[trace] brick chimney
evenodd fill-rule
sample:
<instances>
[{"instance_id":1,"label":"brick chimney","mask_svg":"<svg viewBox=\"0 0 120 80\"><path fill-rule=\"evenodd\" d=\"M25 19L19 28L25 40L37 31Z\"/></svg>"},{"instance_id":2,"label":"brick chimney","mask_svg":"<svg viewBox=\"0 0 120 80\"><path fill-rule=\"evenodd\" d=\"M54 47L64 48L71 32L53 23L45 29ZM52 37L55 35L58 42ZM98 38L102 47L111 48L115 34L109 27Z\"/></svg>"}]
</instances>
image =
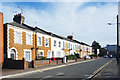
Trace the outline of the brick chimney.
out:
<instances>
[{"instance_id":1,"label":"brick chimney","mask_svg":"<svg viewBox=\"0 0 120 80\"><path fill-rule=\"evenodd\" d=\"M68 35L67 38L73 40L73 35Z\"/></svg>"},{"instance_id":2,"label":"brick chimney","mask_svg":"<svg viewBox=\"0 0 120 80\"><path fill-rule=\"evenodd\" d=\"M25 17L20 13L15 15L14 16L13 21L14 21L20 24L24 24L24 21Z\"/></svg>"}]
</instances>

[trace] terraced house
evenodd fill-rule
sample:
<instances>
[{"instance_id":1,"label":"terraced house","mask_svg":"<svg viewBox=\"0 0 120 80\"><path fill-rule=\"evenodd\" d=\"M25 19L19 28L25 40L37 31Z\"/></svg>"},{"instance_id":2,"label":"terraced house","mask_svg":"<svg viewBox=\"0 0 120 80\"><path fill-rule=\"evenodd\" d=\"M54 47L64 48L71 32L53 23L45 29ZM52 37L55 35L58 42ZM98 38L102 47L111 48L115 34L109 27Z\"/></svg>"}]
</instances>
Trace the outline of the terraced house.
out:
<instances>
[{"instance_id":1,"label":"terraced house","mask_svg":"<svg viewBox=\"0 0 120 80\"><path fill-rule=\"evenodd\" d=\"M67 38L65 37L60 36L50 32L48 32L44 30L37 27L35 27L29 26L24 23L25 18L21 13L16 15L15 15L13 19L13 22L8 23L4 24L4 34L5 44L4 48L5 59L20 60L26 59L25 60L25 61L32 62L33 60L40 59L42 57L46 57L48 59L54 58L58 59L62 58L61 59L66 56L71 55L79 54L79 55L81 58L88 55L93 54L92 51L92 47L82 42L80 42L76 40L74 40L72 35L68 36Z\"/></svg>"},{"instance_id":2,"label":"terraced house","mask_svg":"<svg viewBox=\"0 0 120 80\"><path fill-rule=\"evenodd\" d=\"M36 51L35 49L36 57L36 59L40 59L38 58L43 57L51 58L51 33L45 31L37 27L35 27L35 37L34 35L35 39L35 47Z\"/></svg>"},{"instance_id":3,"label":"terraced house","mask_svg":"<svg viewBox=\"0 0 120 80\"><path fill-rule=\"evenodd\" d=\"M25 24L24 23L24 16L22 14L18 14L14 16L13 20L14 21L10 23L6 23L4 26L5 36L6 45L5 43L5 47L6 51L5 49L6 58L11 58L15 60L22 60L24 57L26 60L27 61L31 61L35 59L35 48L34 50L35 45L34 47L35 41L35 34L34 30L35 30L34 28L29 26Z\"/></svg>"}]
</instances>

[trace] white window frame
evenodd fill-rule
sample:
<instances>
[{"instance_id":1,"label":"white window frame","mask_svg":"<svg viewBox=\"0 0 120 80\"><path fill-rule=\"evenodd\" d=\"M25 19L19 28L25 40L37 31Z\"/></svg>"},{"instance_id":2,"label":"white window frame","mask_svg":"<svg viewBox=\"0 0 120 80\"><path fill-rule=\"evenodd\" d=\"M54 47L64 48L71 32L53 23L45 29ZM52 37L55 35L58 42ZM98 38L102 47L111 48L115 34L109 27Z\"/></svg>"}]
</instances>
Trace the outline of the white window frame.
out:
<instances>
[{"instance_id":1,"label":"white window frame","mask_svg":"<svg viewBox=\"0 0 120 80\"><path fill-rule=\"evenodd\" d=\"M57 41L55 39L54 41L54 47L58 46L57 45Z\"/></svg>"},{"instance_id":2,"label":"white window frame","mask_svg":"<svg viewBox=\"0 0 120 80\"><path fill-rule=\"evenodd\" d=\"M58 47L61 47L61 41L58 42Z\"/></svg>"},{"instance_id":3,"label":"white window frame","mask_svg":"<svg viewBox=\"0 0 120 80\"><path fill-rule=\"evenodd\" d=\"M32 36L33 38L32 34L26 33L26 45L31 45L33 44L32 40L33 42L32 38L33 40ZM28 43L28 39L27 38L29 34L31 37L31 43L30 44Z\"/></svg>"},{"instance_id":4,"label":"white window frame","mask_svg":"<svg viewBox=\"0 0 120 80\"><path fill-rule=\"evenodd\" d=\"M38 46L42 46L42 36L39 36L37 38L37 44ZM41 44L39 44L39 37L41 38Z\"/></svg>"},{"instance_id":5,"label":"white window frame","mask_svg":"<svg viewBox=\"0 0 120 80\"><path fill-rule=\"evenodd\" d=\"M57 57L61 57L61 52L59 50L57 53Z\"/></svg>"},{"instance_id":6,"label":"white window frame","mask_svg":"<svg viewBox=\"0 0 120 80\"><path fill-rule=\"evenodd\" d=\"M64 49L66 49L66 42L64 42Z\"/></svg>"},{"instance_id":7,"label":"white window frame","mask_svg":"<svg viewBox=\"0 0 120 80\"><path fill-rule=\"evenodd\" d=\"M44 44L45 42L45 47L50 47L49 46L49 38L45 38L44 41L45 41ZM48 45L46 46L46 39L48 39Z\"/></svg>"},{"instance_id":8,"label":"white window frame","mask_svg":"<svg viewBox=\"0 0 120 80\"><path fill-rule=\"evenodd\" d=\"M67 57L69 54L69 52L67 52Z\"/></svg>"},{"instance_id":9,"label":"white window frame","mask_svg":"<svg viewBox=\"0 0 120 80\"><path fill-rule=\"evenodd\" d=\"M51 58L51 52L49 49L47 52L47 58ZM50 53L48 53L49 51Z\"/></svg>"},{"instance_id":10,"label":"white window frame","mask_svg":"<svg viewBox=\"0 0 120 80\"><path fill-rule=\"evenodd\" d=\"M14 33L14 43L18 44L22 44L22 32L20 31L15 30ZM19 32L21 34L20 38L21 36L20 40L21 38L21 42L15 42L17 41L15 40L19 38L16 38L16 32Z\"/></svg>"},{"instance_id":11,"label":"white window frame","mask_svg":"<svg viewBox=\"0 0 120 80\"><path fill-rule=\"evenodd\" d=\"M63 51L63 56L65 56L65 51Z\"/></svg>"},{"instance_id":12,"label":"white window frame","mask_svg":"<svg viewBox=\"0 0 120 80\"><path fill-rule=\"evenodd\" d=\"M7 57L10 58L11 58L10 54L12 53L10 53L12 49L14 49L16 52L16 56L15 54L16 58L15 60L18 60L18 52L16 48L14 47L12 47L11 49L10 47Z\"/></svg>"},{"instance_id":13,"label":"white window frame","mask_svg":"<svg viewBox=\"0 0 120 80\"><path fill-rule=\"evenodd\" d=\"M38 50L38 55L39 57L39 52L43 52L43 55L40 56L44 57L44 50Z\"/></svg>"},{"instance_id":14,"label":"white window frame","mask_svg":"<svg viewBox=\"0 0 120 80\"><path fill-rule=\"evenodd\" d=\"M24 57L26 61L26 55L25 57L26 51L29 51L30 53L30 60L27 61L31 61L32 59L31 54L32 54L30 49L24 49Z\"/></svg>"},{"instance_id":15,"label":"white window frame","mask_svg":"<svg viewBox=\"0 0 120 80\"><path fill-rule=\"evenodd\" d=\"M73 51L75 49L73 44Z\"/></svg>"},{"instance_id":16,"label":"white window frame","mask_svg":"<svg viewBox=\"0 0 120 80\"><path fill-rule=\"evenodd\" d=\"M67 43L67 49L69 49L69 43Z\"/></svg>"},{"instance_id":17,"label":"white window frame","mask_svg":"<svg viewBox=\"0 0 120 80\"><path fill-rule=\"evenodd\" d=\"M70 44L70 49L72 49L72 44Z\"/></svg>"}]
</instances>

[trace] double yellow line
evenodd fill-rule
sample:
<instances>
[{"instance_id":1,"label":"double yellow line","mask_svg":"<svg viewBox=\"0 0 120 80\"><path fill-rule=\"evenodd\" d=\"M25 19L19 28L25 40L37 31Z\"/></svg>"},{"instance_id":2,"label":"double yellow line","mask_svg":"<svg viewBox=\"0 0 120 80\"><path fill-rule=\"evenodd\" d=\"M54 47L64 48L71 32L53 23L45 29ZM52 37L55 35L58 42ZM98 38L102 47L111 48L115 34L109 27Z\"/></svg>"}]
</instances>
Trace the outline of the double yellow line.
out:
<instances>
[{"instance_id":1,"label":"double yellow line","mask_svg":"<svg viewBox=\"0 0 120 80\"><path fill-rule=\"evenodd\" d=\"M104 69L104 68L108 66L108 64L112 62L114 60L111 60L104 65L92 73L88 78L88 79L92 79L96 77L100 71Z\"/></svg>"}]
</instances>

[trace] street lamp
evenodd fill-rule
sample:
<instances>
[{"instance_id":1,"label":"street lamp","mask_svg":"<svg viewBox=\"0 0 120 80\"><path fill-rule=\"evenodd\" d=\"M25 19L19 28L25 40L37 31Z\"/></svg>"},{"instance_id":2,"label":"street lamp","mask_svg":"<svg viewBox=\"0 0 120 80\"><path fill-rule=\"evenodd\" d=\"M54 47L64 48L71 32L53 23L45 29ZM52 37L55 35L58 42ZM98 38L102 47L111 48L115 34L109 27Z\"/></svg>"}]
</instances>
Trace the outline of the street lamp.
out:
<instances>
[{"instance_id":1,"label":"street lamp","mask_svg":"<svg viewBox=\"0 0 120 80\"><path fill-rule=\"evenodd\" d=\"M117 14L117 57L116 55L117 64L119 64L119 16ZM112 23L108 23L108 25L112 25ZM115 23L114 22L114 24L115 24Z\"/></svg>"}]
</instances>

